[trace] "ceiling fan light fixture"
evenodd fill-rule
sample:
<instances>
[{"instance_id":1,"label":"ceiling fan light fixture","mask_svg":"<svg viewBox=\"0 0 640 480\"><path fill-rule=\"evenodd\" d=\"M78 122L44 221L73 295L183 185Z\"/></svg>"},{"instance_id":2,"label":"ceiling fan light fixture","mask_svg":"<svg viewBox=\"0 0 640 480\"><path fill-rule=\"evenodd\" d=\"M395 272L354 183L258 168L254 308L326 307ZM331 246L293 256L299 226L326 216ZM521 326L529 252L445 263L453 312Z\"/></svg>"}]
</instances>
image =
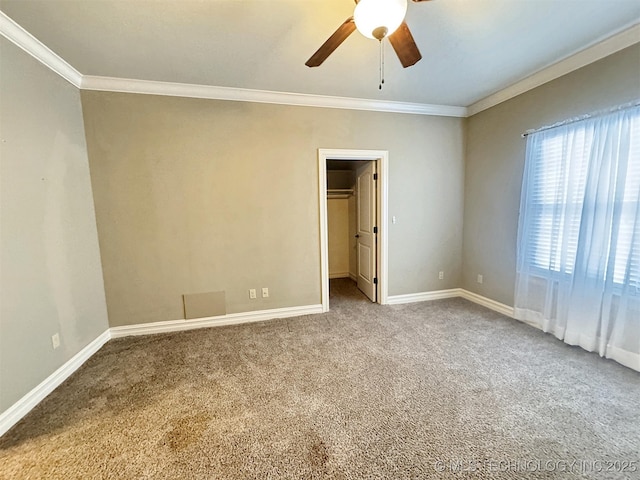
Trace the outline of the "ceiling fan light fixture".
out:
<instances>
[{"instance_id":1,"label":"ceiling fan light fixture","mask_svg":"<svg viewBox=\"0 0 640 480\"><path fill-rule=\"evenodd\" d=\"M407 8L407 0L360 0L356 6L354 12L354 19L356 27L360 33L369 38L381 40L385 37L392 34L402 23L406 14Z\"/></svg>"}]
</instances>

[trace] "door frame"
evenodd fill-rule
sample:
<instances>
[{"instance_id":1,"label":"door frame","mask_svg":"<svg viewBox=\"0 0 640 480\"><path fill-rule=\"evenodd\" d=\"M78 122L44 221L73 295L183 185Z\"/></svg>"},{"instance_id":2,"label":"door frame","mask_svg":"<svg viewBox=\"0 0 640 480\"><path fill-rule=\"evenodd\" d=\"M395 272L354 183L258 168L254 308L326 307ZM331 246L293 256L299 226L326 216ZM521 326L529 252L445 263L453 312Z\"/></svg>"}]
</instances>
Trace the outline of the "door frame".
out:
<instances>
[{"instance_id":1,"label":"door frame","mask_svg":"<svg viewBox=\"0 0 640 480\"><path fill-rule=\"evenodd\" d=\"M320 208L319 222L320 242L321 300L323 313L329 311L329 281L328 252L327 201L326 166L327 160L342 160L346 161L355 160L375 161L377 165L377 186L376 190L377 212L377 224L378 230L376 247L378 288L377 295L377 303L385 305L388 301L388 170L389 152L385 150L326 149L318 149L319 204Z\"/></svg>"}]
</instances>

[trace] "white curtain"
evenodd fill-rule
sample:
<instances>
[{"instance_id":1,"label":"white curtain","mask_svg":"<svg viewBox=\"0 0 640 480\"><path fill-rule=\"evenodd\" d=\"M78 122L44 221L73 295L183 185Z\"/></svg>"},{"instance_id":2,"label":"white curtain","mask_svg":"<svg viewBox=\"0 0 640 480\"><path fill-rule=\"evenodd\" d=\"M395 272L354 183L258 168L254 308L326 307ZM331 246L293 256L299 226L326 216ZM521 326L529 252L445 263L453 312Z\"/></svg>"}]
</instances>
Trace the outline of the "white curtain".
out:
<instances>
[{"instance_id":1,"label":"white curtain","mask_svg":"<svg viewBox=\"0 0 640 480\"><path fill-rule=\"evenodd\" d=\"M577 345L640 371L640 105L605 115L530 134L527 140L527 150L520 209L515 305L515 317L535 325L572 345Z\"/></svg>"}]
</instances>

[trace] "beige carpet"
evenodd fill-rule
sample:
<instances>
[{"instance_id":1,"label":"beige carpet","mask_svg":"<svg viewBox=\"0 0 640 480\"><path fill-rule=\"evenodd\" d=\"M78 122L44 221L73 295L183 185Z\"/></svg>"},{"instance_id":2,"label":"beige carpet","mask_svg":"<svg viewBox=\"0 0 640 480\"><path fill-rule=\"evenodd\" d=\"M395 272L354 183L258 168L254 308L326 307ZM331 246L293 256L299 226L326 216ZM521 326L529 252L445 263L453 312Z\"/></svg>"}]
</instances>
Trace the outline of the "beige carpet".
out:
<instances>
[{"instance_id":1,"label":"beige carpet","mask_svg":"<svg viewBox=\"0 0 640 480\"><path fill-rule=\"evenodd\" d=\"M332 281L331 312L322 315L111 341L0 440L0 478L198 478L205 479L322 478L638 478L640 434L640 374L612 362L560 342L550 336L461 299L384 307L367 302L349 280Z\"/></svg>"}]
</instances>

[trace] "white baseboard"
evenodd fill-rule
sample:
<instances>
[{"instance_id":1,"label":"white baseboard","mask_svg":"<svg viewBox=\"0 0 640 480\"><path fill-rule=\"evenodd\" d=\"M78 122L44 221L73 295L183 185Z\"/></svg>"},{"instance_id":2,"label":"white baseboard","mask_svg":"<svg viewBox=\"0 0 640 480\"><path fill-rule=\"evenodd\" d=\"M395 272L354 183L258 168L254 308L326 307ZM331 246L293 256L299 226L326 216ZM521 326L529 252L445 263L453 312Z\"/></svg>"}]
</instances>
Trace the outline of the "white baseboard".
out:
<instances>
[{"instance_id":1,"label":"white baseboard","mask_svg":"<svg viewBox=\"0 0 640 480\"><path fill-rule=\"evenodd\" d=\"M182 331L201 328L255 322L279 318L284 318L322 313L322 304L228 314L223 316L184 320L178 320L114 327L104 332L17 402L0 415L0 436L5 433L74 372L110 339L128 336ZM457 297L461 297L513 318L513 308L463 289L454 289L390 296L386 304L393 305Z\"/></svg>"},{"instance_id":2,"label":"white baseboard","mask_svg":"<svg viewBox=\"0 0 640 480\"><path fill-rule=\"evenodd\" d=\"M402 304L458 297L463 298L475 303L512 318L515 318L513 308L499 302L461 288L456 288L452 289L444 290L389 296L386 304Z\"/></svg>"},{"instance_id":3,"label":"white baseboard","mask_svg":"<svg viewBox=\"0 0 640 480\"><path fill-rule=\"evenodd\" d=\"M398 295L394 295L387 298L387 304L390 305L412 303L416 302L429 301L448 298L452 298L461 296L460 289L456 288L452 289L444 290Z\"/></svg>"},{"instance_id":4,"label":"white baseboard","mask_svg":"<svg viewBox=\"0 0 640 480\"><path fill-rule=\"evenodd\" d=\"M38 385L0 415L0 436L2 436L36 406L40 402L72 374L106 343L109 339L135 335L142 335L167 332L173 332L208 327L237 324L261 321L278 318L283 318L322 313L322 304L314 305L229 314L223 316L189 320L179 320L118 327L112 327L104 332Z\"/></svg>"},{"instance_id":5,"label":"white baseboard","mask_svg":"<svg viewBox=\"0 0 640 480\"><path fill-rule=\"evenodd\" d=\"M341 272L339 273L329 273L329 279L344 278L349 278L350 276L349 272Z\"/></svg>"},{"instance_id":6,"label":"white baseboard","mask_svg":"<svg viewBox=\"0 0 640 480\"><path fill-rule=\"evenodd\" d=\"M304 306L283 308L237 313L228 314L221 316L203 318L186 320L176 320L133 325L116 327L110 328L111 338L117 338L136 335L143 335L181 331L209 327L239 324L268 320L278 318L283 318L322 313L322 304Z\"/></svg>"},{"instance_id":7,"label":"white baseboard","mask_svg":"<svg viewBox=\"0 0 640 480\"><path fill-rule=\"evenodd\" d=\"M0 437L5 433L19 421L56 388L62 383L106 343L111 338L110 331L106 330L48 377L0 415Z\"/></svg>"},{"instance_id":8,"label":"white baseboard","mask_svg":"<svg viewBox=\"0 0 640 480\"><path fill-rule=\"evenodd\" d=\"M478 304L502 314L512 318L514 318L514 308L509 306L488 298L472 292L468 291L464 289L460 289L460 294L459 296L477 304Z\"/></svg>"},{"instance_id":9,"label":"white baseboard","mask_svg":"<svg viewBox=\"0 0 640 480\"><path fill-rule=\"evenodd\" d=\"M357 275L350 272L349 274L349 278L355 282L357 282Z\"/></svg>"}]
</instances>

